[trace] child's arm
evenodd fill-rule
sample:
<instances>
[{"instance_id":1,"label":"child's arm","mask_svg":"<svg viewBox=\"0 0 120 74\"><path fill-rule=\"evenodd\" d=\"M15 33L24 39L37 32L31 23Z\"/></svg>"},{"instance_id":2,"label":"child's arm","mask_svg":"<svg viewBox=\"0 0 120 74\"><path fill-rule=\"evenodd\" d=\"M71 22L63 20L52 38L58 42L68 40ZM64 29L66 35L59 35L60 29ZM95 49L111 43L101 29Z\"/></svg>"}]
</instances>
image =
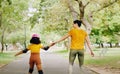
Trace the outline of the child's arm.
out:
<instances>
[{"instance_id":1,"label":"child's arm","mask_svg":"<svg viewBox=\"0 0 120 74\"><path fill-rule=\"evenodd\" d=\"M49 48L49 46L45 46L45 47L42 48L47 51Z\"/></svg>"},{"instance_id":2,"label":"child's arm","mask_svg":"<svg viewBox=\"0 0 120 74\"><path fill-rule=\"evenodd\" d=\"M15 54L15 56L17 56L24 53L27 53L28 49L25 49Z\"/></svg>"}]
</instances>

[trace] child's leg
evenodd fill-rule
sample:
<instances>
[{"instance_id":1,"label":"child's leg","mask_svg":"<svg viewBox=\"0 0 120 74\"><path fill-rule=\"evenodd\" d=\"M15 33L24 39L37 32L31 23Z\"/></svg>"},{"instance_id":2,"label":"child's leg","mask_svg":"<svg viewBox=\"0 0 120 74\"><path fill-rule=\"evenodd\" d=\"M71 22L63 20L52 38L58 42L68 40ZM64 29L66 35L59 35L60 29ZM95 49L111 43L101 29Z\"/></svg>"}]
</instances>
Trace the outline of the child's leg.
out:
<instances>
[{"instance_id":1,"label":"child's leg","mask_svg":"<svg viewBox=\"0 0 120 74\"><path fill-rule=\"evenodd\" d=\"M27 74L31 74L33 73L29 73Z\"/></svg>"},{"instance_id":2,"label":"child's leg","mask_svg":"<svg viewBox=\"0 0 120 74\"><path fill-rule=\"evenodd\" d=\"M36 65L37 67L37 69L39 74L43 74L43 73L42 69L41 64Z\"/></svg>"},{"instance_id":3,"label":"child's leg","mask_svg":"<svg viewBox=\"0 0 120 74\"><path fill-rule=\"evenodd\" d=\"M41 70L38 71L39 74L43 74L43 71Z\"/></svg>"},{"instance_id":4,"label":"child's leg","mask_svg":"<svg viewBox=\"0 0 120 74\"><path fill-rule=\"evenodd\" d=\"M27 74L32 74L33 70L31 67L29 70L29 73Z\"/></svg>"},{"instance_id":5,"label":"child's leg","mask_svg":"<svg viewBox=\"0 0 120 74\"><path fill-rule=\"evenodd\" d=\"M32 74L32 73L34 69L34 63L30 63L29 73L27 74Z\"/></svg>"}]
</instances>

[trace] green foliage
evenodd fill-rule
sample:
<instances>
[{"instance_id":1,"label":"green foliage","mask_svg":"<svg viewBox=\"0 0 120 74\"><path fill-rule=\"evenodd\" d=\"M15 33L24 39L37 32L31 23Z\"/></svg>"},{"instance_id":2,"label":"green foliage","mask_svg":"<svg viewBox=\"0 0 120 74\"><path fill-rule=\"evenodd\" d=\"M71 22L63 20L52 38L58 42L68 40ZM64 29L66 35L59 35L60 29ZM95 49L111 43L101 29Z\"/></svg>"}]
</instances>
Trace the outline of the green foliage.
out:
<instances>
[{"instance_id":1,"label":"green foliage","mask_svg":"<svg viewBox=\"0 0 120 74\"><path fill-rule=\"evenodd\" d=\"M71 28L73 19L69 10L67 0L29 0L3 0L5 1L0 0L0 5L1 5L0 9L0 13L2 13L2 20L0 20L2 22L0 31L0 35L2 35L3 30L5 30L5 42L11 42L13 43L18 42L22 43L24 40L24 31L26 28L27 36L28 36L27 38L33 33L35 33L42 34L44 42L45 42L46 39L44 39L48 34L51 36L55 35L59 36L58 39L61 35L62 36ZM93 13L93 17L94 21L92 27L93 25L93 28L91 34L91 38L94 43L109 42L119 42L120 38L119 39L120 33L120 26L119 21L120 17L120 1L118 1L112 4L111 5L112 2L114 0L99 0L101 1L95 0L91 0L93 1L87 0L82 0L82 1L85 5L87 2L91 2L86 6L85 13L86 18L90 11L92 11L96 10L96 11L97 12ZM72 1L73 6L78 13L79 13L79 9L78 4L76 1ZM111 4L110 6L104 8L98 11L97 10L105 6ZM34 10L36 11L29 10L30 8ZM51 37L50 37L52 41L52 39L55 40ZM31 16L27 15L30 14ZM16 37L13 36L16 35ZM19 35L21 34L22 36Z\"/></svg>"},{"instance_id":2,"label":"green foliage","mask_svg":"<svg viewBox=\"0 0 120 74\"><path fill-rule=\"evenodd\" d=\"M45 26L46 26L45 30L52 31L56 31L54 30L59 31L57 32L61 34L62 32L62 34L65 33L65 29L67 31L70 27L72 21L70 21L71 16L68 9L66 9L68 8L63 5L65 4L63 4L59 1L54 2L56 1L54 0L53 1L52 5L51 2L47 4L51 5L48 7L46 7L46 12L44 13L47 13L43 15L45 15L43 21L45 22Z\"/></svg>"},{"instance_id":3,"label":"green foliage","mask_svg":"<svg viewBox=\"0 0 120 74\"><path fill-rule=\"evenodd\" d=\"M95 65L96 69L98 67L103 67L101 68L105 67L104 68L114 69L118 69L118 71L120 67L119 64L120 59L119 58L120 54L118 53L120 53L119 48L108 48L107 50L107 54L106 52L104 56L99 56L99 54L101 51L102 50L97 48L96 51L93 51L95 55L94 57L91 57L89 53L88 55L88 52L85 53L85 57L84 61L85 59L84 64L88 66L93 66L94 67ZM66 58L68 58L69 57L67 53L69 52L66 50L61 50L59 51L54 52L61 55L62 55ZM78 63L78 60L75 61Z\"/></svg>"},{"instance_id":4,"label":"green foliage","mask_svg":"<svg viewBox=\"0 0 120 74\"><path fill-rule=\"evenodd\" d=\"M11 43L14 44L18 42L22 44L25 42L23 42L24 40L24 33L22 31L18 32L20 31L16 32L16 34L12 33L10 34L6 37L6 41L7 43Z\"/></svg>"},{"instance_id":5,"label":"green foliage","mask_svg":"<svg viewBox=\"0 0 120 74\"><path fill-rule=\"evenodd\" d=\"M7 0L10 6L12 3L12 1L11 0Z\"/></svg>"},{"instance_id":6,"label":"green foliage","mask_svg":"<svg viewBox=\"0 0 120 74\"><path fill-rule=\"evenodd\" d=\"M24 41L23 37L19 36L20 35L19 30L20 32L24 32L23 30L24 28L23 27L24 23L23 25L24 20L23 22L23 17L25 17L24 14L28 7L27 2L27 0L19 0L21 1L15 0L6 0L8 1L4 0L6 1L2 1L0 11L2 13L1 16L1 25L0 29L1 27L0 32L0 38L3 34L4 36L3 40L5 44L6 43L14 43L14 44L18 42L23 43ZM1 37L0 41L2 39ZM4 34L3 32L4 30Z\"/></svg>"},{"instance_id":7,"label":"green foliage","mask_svg":"<svg viewBox=\"0 0 120 74\"><path fill-rule=\"evenodd\" d=\"M94 59L90 60L92 59L86 60L85 64L88 65L88 64L91 65L95 66L108 67L108 65L110 69L111 67L115 69L118 69L119 68L118 64L119 65L118 61L119 63L119 56L115 56L113 57L106 57L99 59L101 58L95 59ZM104 60L104 61L103 62L103 60ZM114 64L113 65L113 63L114 63Z\"/></svg>"},{"instance_id":8,"label":"green foliage","mask_svg":"<svg viewBox=\"0 0 120 74\"><path fill-rule=\"evenodd\" d=\"M99 56L99 54L101 50L100 49L96 49L100 51L94 51L94 52L96 56L95 58L94 56L94 58L88 55L85 56L85 64L88 65L96 66L101 67L111 68L118 69L120 68L119 63L120 59L119 58L120 54L118 53L120 53L119 48L108 48L107 51L107 53L105 53L105 56ZM104 61L103 62L103 60L104 60ZM114 64L113 65L113 63L114 63Z\"/></svg>"},{"instance_id":9,"label":"green foliage","mask_svg":"<svg viewBox=\"0 0 120 74\"><path fill-rule=\"evenodd\" d=\"M68 50L64 49L64 50L57 51L55 52L61 54L68 53Z\"/></svg>"},{"instance_id":10,"label":"green foliage","mask_svg":"<svg viewBox=\"0 0 120 74\"><path fill-rule=\"evenodd\" d=\"M120 17L117 16L120 16L120 11L119 10L120 8L119 3L116 3L112 5L107 8L106 8L102 10L97 13L95 13L94 18L94 24L91 35L92 36L94 37L91 37L95 43L97 41L95 40L100 41L106 42L107 41L108 42L115 43L119 42L119 40L118 36L120 36L119 31L120 33L120 26L119 21ZM94 39L95 37L96 39L97 40ZM98 37L99 36L101 37Z\"/></svg>"}]
</instances>

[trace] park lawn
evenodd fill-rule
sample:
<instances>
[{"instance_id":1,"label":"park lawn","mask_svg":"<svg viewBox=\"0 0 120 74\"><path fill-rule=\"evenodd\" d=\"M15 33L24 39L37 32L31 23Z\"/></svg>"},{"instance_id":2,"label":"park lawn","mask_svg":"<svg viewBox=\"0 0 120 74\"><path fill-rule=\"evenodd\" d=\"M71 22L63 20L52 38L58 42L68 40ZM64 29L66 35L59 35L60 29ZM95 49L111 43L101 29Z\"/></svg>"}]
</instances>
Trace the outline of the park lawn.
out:
<instances>
[{"instance_id":1,"label":"park lawn","mask_svg":"<svg viewBox=\"0 0 120 74\"><path fill-rule=\"evenodd\" d=\"M104 67L112 69L112 68L115 69L120 69L120 55L116 56L115 54L115 56L111 56L97 57L93 58L89 57L86 58L85 56L85 65L90 65L95 66Z\"/></svg>"},{"instance_id":2,"label":"park lawn","mask_svg":"<svg viewBox=\"0 0 120 74\"><path fill-rule=\"evenodd\" d=\"M85 54L85 65L91 65L97 67L102 67L110 69L119 69L120 71L120 48L106 48L107 50L108 51L101 55L100 54L101 50L99 48L98 50L100 50L100 51L94 51L95 55L95 57L91 57L91 56L87 54L86 56Z\"/></svg>"},{"instance_id":3,"label":"park lawn","mask_svg":"<svg viewBox=\"0 0 120 74\"><path fill-rule=\"evenodd\" d=\"M6 51L2 53L0 53L0 66L4 65L9 63L15 59L14 54L17 52L11 51Z\"/></svg>"},{"instance_id":4,"label":"park lawn","mask_svg":"<svg viewBox=\"0 0 120 74\"><path fill-rule=\"evenodd\" d=\"M101 49L97 48L97 49L93 51L95 55L94 57L91 57L89 53L87 53L89 52L85 53L85 57L84 64L87 66L102 67L112 69L119 69L120 71L120 48L103 48L108 50L103 54L102 53L100 57ZM57 51L57 53L60 53L58 54L65 56L63 57L68 58L68 51L67 50L63 50L61 51ZM75 61L78 62L77 58Z\"/></svg>"}]
</instances>

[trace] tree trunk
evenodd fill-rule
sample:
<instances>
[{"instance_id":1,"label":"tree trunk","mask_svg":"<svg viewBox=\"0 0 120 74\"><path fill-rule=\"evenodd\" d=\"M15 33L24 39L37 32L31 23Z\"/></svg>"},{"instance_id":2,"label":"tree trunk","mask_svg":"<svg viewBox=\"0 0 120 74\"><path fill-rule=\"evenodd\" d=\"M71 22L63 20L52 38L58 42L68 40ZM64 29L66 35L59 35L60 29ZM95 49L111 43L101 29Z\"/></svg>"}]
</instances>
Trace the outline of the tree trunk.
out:
<instances>
[{"instance_id":1,"label":"tree trunk","mask_svg":"<svg viewBox=\"0 0 120 74\"><path fill-rule=\"evenodd\" d=\"M117 43L116 42L115 47L119 47L119 43Z\"/></svg>"},{"instance_id":2,"label":"tree trunk","mask_svg":"<svg viewBox=\"0 0 120 74\"><path fill-rule=\"evenodd\" d=\"M86 29L86 30L88 32L89 35L91 33L92 27L88 20L86 20L86 18L84 18L84 10L85 10L85 8L89 4L87 3L86 5L83 5L82 1L79 1L79 0L74 0L77 1L79 5L79 13L76 12L73 7L73 6L71 2L72 2L71 0L68 0L68 5L74 21L75 20L78 19L78 16L79 16L79 20L81 20ZM92 17L90 19L91 22L94 22L91 20L92 19ZM91 14L90 16L92 16ZM80 14L79 14L80 13Z\"/></svg>"},{"instance_id":3,"label":"tree trunk","mask_svg":"<svg viewBox=\"0 0 120 74\"><path fill-rule=\"evenodd\" d=\"M1 29L2 21L2 12L0 12L0 27Z\"/></svg>"},{"instance_id":4,"label":"tree trunk","mask_svg":"<svg viewBox=\"0 0 120 74\"><path fill-rule=\"evenodd\" d=\"M102 44L98 43L100 49L101 46L101 45Z\"/></svg>"},{"instance_id":5,"label":"tree trunk","mask_svg":"<svg viewBox=\"0 0 120 74\"><path fill-rule=\"evenodd\" d=\"M1 38L1 42L2 46L1 52L3 52L4 48L4 28L3 30Z\"/></svg>"},{"instance_id":6,"label":"tree trunk","mask_svg":"<svg viewBox=\"0 0 120 74\"><path fill-rule=\"evenodd\" d=\"M26 26L24 24L24 38L25 36L24 44L25 49L26 47Z\"/></svg>"},{"instance_id":7,"label":"tree trunk","mask_svg":"<svg viewBox=\"0 0 120 74\"><path fill-rule=\"evenodd\" d=\"M102 48L104 48L104 47L103 43L100 43Z\"/></svg>"},{"instance_id":8,"label":"tree trunk","mask_svg":"<svg viewBox=\"0 0 120 74\"><path fill-rule=\"evenodd\" d=\"M8 44L5 43L6 51L8 50Z\"/></svg>"},{"instance_id":9,"label":"tree trunk","mask_svg":"<svg viewBox=\"0 0 120 74\"><path fill-rule=\"evenodd\" d=\"M110 41L109 45L110 43L110 48L112 48L112 43Z\"/></svg>"},{"instance_id":10,"label":"tree trunk","mask_svg":"<svg viewBox=\"0 0 120 74\"><path fill-rule=\"evenodd\" d=\"M79 13L77 13L74 9L72 4L70 3L73 1L69 0L68 1L68 3L70 11L72 15L73 19L74 20L78 19L78 15L79 16L79 20L81 20L83 25L84 25L88 34L90 34L92 29L92 27L90 23L88 21L84 16L85 7L89 4L88 3L85 5L83 5L82 1L78 0L74 0L78 2L79 8ZM87 48L86 45L85 48ZM92 20L91 22L93 22ZM91 18L92 18L92 17L91 16Z\"/></svg>"},{"instance_id":11,"label":"tree trunk","mask_svg":"<svg viewBox=\"0 0 120 74\"><path fill-rule=\"evenodd\" d=\"M91 2L89 2L84 5L82 1L83 0L75 0L73 1L77 1L77 2L79 6L79 13L75 11L75 9L73 7L72 2L73 0L68 0L68 5L73 18L73 20L74 20L78 19L78 15L79 16L79 20L81 20L83 25L84 25L88 34L90 34L92 29L93 21L93 14L95 11L90 11L90 13L88 15L87 20L84 16L85 12L85 7ZM105 5L96 11L98 11L99 11L109 6L118 1L119 0L116 0L112 2L106 5ZM103 48L104 47L103 43L100 43L101 47Z\"/></svg>"},{"instance_id":12,"label":"tree trunk","mask_svg":"<svg viewBox=\"0 0 120 74\"><path fill-rule=\"evenodd\" d=\"M86 28L86 30L88 32L89 35L91 33L92 27L89 21L94 22L91 20L92 19L92 17L90 17L90 18L88 17L89 18L89 21L84 17L85 9L86 6L89 4L89 2L86 5L83 5L83 2L78 0L77 1L79 5L79 11L80 11L80 15L79 16L80 16L80 19L85 27ZM89 16L92 16L92 15L89 15ZM91 18L91 19L90 19Z\"/></svg>"},{"instance_id":13,"label":"tree trunk","mask_svg":"<svg viewBox=\"0 0 120 74\"><path fill-rule=\"evenodd\" d=\"M83 17L82 21L85 27L88 34L90 34L92 29L92 27L90 23L84 18Z\"/></svg>"},{"instance_id":14,"label":"tree trunk","mask_svg":"<svg viewBox=\"0 0 120 74\"><path fill-rule=\"evenodd\" d=\"M68 6L72 15L73 19L73 20L77 20L78 19L78 15L80 15L75 11L71 2L72 2L72 0L68 0Z\"/></svg>"}]
</instances>

